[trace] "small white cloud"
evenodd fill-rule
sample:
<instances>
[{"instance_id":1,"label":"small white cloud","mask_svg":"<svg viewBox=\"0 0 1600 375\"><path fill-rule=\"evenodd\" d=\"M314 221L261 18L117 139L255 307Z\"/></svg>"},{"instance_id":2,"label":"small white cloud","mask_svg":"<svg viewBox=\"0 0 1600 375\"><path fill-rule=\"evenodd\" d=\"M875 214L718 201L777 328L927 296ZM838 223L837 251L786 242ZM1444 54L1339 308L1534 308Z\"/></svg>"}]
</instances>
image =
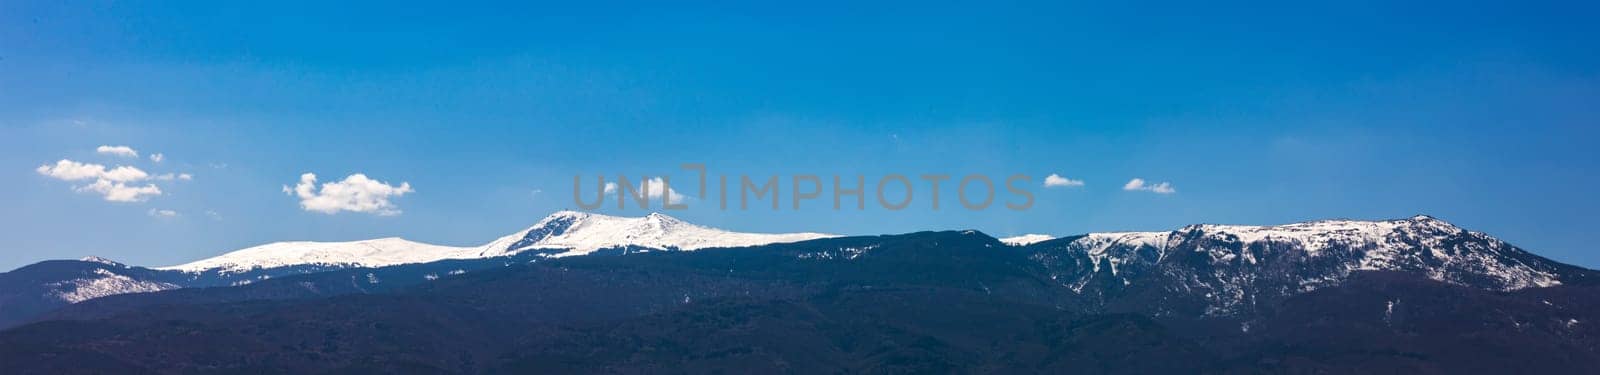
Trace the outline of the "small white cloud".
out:
<instances>
[{"instance_id":1,"label":"small white cloud","mask_svg":"<svg viewBox=\"0 0 1600 375\"><path fill-rule=\"evenodd\" d=\"M78 192L94 192L102 195L105 200L115 202L140 202L148 200L152 196L162 195L162 191L156 186L152 184L147 184L142 186L130 185L125 183L99 179L93 183L75 188Z\"/></svg>"},{"instance_id":2,"label":"small white cloud","mask_svg":"<svg viewBox=\"0 0 1600 375\"><path fill-rule=\"evenodd\" d=\"M93 192L102 195L105 200L117 202L135 202L146 201L149 197L163 194L159 188L151 184L140 186L129 184L151 178L149 174L137 168L128 166L119 166L109 169L101 164L84 163L63 159L52 165L42 165L35 169L41 175L65 181L73 181L94 180L90 184L73 187L77 192Z\"/></svg>"},{"instance_id":3,"label":"small white cloud","mask_svg":"<svg viewBox=\"0 0 1600 375\"><path fill-rule=\"evenodd\" d=\"M646 182L641 182L641 186L636 186L630 193L636 194L638 191L645 190L648 198L652 200L659 200L663 194L670 194L669 203L674 204L682 203L686 197L675 190L668 187L666 181L659 177L647 179L648 189L642 185ZM608 196L616 192L617 186L616 182L607 182L604 186L604 191Z\"/></svg>"},{"instance_id":4,"label":"small white cloud","mask_svg":"<svg viewBox=\"0 0 1600 375\"><path fill-rule=\"evenodd\" d=\"M149 216L161 218L170 218L179 216L179 213L173 210L167 209L150 209L147 213Z\"/></svg>"},{"instance_id":5,"label":"small white cloud","mask_svg":"<svg viewBox=\"0 0 1600 375\"><path fill-rule=\"evenodd\" d=\"M143 180L149 177L147 173L135 167L123 166L118 166L107 171L99 178L117 182L127 182Z\"/></svg>"},{"instance_id":6,"label":"small white cloud","mask_svg":"<svg viewBox=\"0 0 1600 375\"><path fill-rule=\"evenodd\" d=\"M138 152L129 146L115 146L103 145L96 148L96 152L102 154L113 155L123 157L129 157L138 158Z\"/></svg>"},{"instance_id":7,"label":"small white cloud","mask_svg":"<svg viewBox=\"0 0 1600 375\"><path fill-rule=\"evenodd\" d=\"M1145 185L1145 180L1139 178L1135 178L1126 183L1123 189L1128 191L1139 190L1143 189Z\"/></svg>"},{"instance_id":8,"label":"small white cloud","mask_svg":"<svg viewBox=\"0 0 1600 375\"><path fill-rule=\"evenodd\" d=\"M108 169L103 165L90 163L82 163L64 159L59 161L54 165L43 165L35 169L39 173L54 178L66 181L71 181L93 179L104 179L116 182L129 182L143 180L149 177L147 173L137 168L128 166L118 166L114 168Z\"/></svg>"},{"instance_id":9,"label":"small white cloud","mask_svg":"<svg viewBox=\"0 0 1600 375\"><path fill-rule=\"evenodd\" d=\"M66 181L72 181L98 178L107 172L105 166L97 164L81 163L65 159L59 161L53 166L48 164L39 166L36 170L39 174Z\"/></svg>"},{"instance_id":10,"label":"small white cloud","mask_svg":"<svg viewBox=\"0 0 1600 375\"><path fill-rule=\"evenodd\" d=\"M211 219L217 221L222 221L222 216L214 210L208 210L203 213Z\"/></svg>"},{"instance_id":11,"label":"small white cloud","mask_svg":"<svg viewBox=\"0 0 1600 375\"><path fill-rule=\"evenodd\" d=\"M1162 182L1154 184L1149 184L1144 180L1140 178L1134 178L1124 185L1123 189L1127 191L1148 191L1160 194L1171 194L1176 192L1176 191L1169 182Z\"/></svg>"},{"instance_id":12,"label":"small white cloud","mask_svg":"<svg viewBox=\"0 0 1600 375\"><path fill-rule=\"evenodd\" d=\"M164 159L164 155L161 153L154 153L149 155L149 158L152 162L157 163L161 163Z\"/></svg>"},{"instance_id":13,"label":"small white cloud","mask_svg":"<svg viewBox=\"0 0 1600 375\"><path fill-rule=\"evenodd\" d=\"M1048 188L1053 187L1075 187L1084 186L1084 182L1081 180L1075 180L1063 177L1057 174L1051 174L1044 179L1044 186Z\"/></svg>"},{"instance_id":14,"label":"small white cloud","mask_svg":"<svg viewBox=\"0 0 1600 375\"><path fill-rule=\"evenodd\" d=\"M162 181L166 181L179 180L188 181L193 179L193 175L186 173L180 173L176 174L172 173L165 173L167 174L156 175L151 178L153 179Z\"/></svg>"},{"instance_id":15,"label":"small white cloud","mask_svg":"<svg viewBox=\"0 0 1600 375\"><path fill-rule=\"evenodd\" d=\"M304 210L329 214L335 214L341 211L346 211L376 214L382 216L391 216L400 214L401 210L389 200L393 197L398 197L414 192L409 183L403 182L397 187L368 177L360 173L349 175L343 181L323 183L319 190L316 186L317 177L312 173L306 173L301 176L299 183L292 187L286 185L281 188L283 192L299 198L301 206Z\"/></svg>"}]
</instances>

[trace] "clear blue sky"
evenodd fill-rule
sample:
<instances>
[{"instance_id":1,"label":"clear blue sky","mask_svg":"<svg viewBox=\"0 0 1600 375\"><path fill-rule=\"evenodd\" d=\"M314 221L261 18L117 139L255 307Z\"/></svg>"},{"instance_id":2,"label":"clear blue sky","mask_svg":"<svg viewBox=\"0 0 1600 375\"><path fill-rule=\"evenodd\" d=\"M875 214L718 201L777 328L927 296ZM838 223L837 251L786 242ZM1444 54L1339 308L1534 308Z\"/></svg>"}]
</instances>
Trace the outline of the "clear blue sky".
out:
<instances>
[{"instance_id":1,"label":"clear blue sky","mask_svg":"<svg viewBox=\"0 0 1600 375\"><path fill-rule=\"evenodd\" d=\"M347 240L394 236L441 244L475 245L526 227L553 210L571 208L571 176L666 174L689 180L678 164L703 161L714 174L1031 174L1036 183L1051 172L1086 182L1083 187L1033 188L1038 203L1029 212L957 210L947 190L941 211L715 211L704 203L673 215L706 225L745 231L818 231L855 235L972 227L995 235L1172 229L1191 223L1271 224L1322 218L1383 219L1428 213L1563 261L1600 267L1592 237L1600 223L1595 140L1600 131L1600 33L1595 3L1333 2L1329 4L1161 4L1095 5L806 2L804 7L726 4L550 3L508 8L504 5L292 2L121 2L24 0L0 2L0 177L0 270L41 260L96 255L141 265L169 265L275 240ZM391 199L398 215L310 212L282 189L309 171L328 183L357 172L414 191ZM63 181L36 170L60 160L139 168L151 175L189 173L193 180L144 180L163 191L140 202L109 202L98 192L77 190L92 180ZM1121 189L1135 177L1176 187L1172 195ZM140 159L95 152L101 145L129 145Z\"/></svg>"}]
</instances>

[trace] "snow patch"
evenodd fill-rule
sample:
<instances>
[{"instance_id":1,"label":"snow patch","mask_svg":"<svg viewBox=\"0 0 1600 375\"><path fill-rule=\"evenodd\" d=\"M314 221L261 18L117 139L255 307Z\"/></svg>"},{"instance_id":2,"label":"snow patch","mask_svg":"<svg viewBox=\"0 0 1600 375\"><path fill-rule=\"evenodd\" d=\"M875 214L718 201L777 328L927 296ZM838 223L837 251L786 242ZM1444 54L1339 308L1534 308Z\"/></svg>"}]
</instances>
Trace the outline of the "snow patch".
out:
<instances>
[{"instance_id":1,"label":"snow patch","mask_svg":"<svg viewBox=\"0 0 1600 375\"><path fill-rule=\"evenodd\" d=\"M80 261L98 263L111 266L126 268L127 266L121 263L117 262L104 258L96 256L87 256L79 259Z\"/></svg>"},{"instance_id":2,"label":"snow patch","mask_svg":"<svg viewBox=\"0 0 1600 375\"><path fill-rule=\"evenodd\" d=\"M152 292L173 289L178 289L176 284L137 280L102 269L95 269L91 277L82 278L48 284L52 290L47 294L54 298L70 303L76 303L91 299L107 296L122 294Z\"/></svg>"},{"instance_id":3,"label":"snow patch","mask_svg":"<svg viewBox=\"0 0 1600 375\"><path fill-rule=\"evenodd\" d=\"M1056 238L1053 236L1042 234L1026 234L1018 236L1010 237L1000 239L1001 242L1012 246L1023 246L1054 239Z\"/></svg>"},{"instance_id":4,"label":"snow patch","mask_svg":"<svg viewBox=\"0 0 1600 375\"><path fill-rule=\"evenodd\" d=\"M560 250L549 257L562 257L588 254L603 249L634 247L650 249L688 251L709 248L743 247L835 237L836 235L817 233L786 233L776 234L732 232L687 223L672 217L657 213L635 218L611 216L570 211L562 211L551 215L529 229L494 241L484 247L484 254L489 256L510 254L531 250Z\"/></svg>"},{"instance_id":5,"label":"snow patch","mask_svg":"<svg viewBox=\"0 0 1600 375\"><path fill-rule=\"evenodd\" d=\"M478 256L479 248L442 246L414 242L399 238L385 238L371 240L342 242L279 242L244 249L186 264L155 268L161 270L177 270L189 272L199 272L218 270L224 273L240 273L252 270L307 265L354 267L380 267L405 264L424 263L442 260L474 258Z\"/></svg>"}]
</instances>

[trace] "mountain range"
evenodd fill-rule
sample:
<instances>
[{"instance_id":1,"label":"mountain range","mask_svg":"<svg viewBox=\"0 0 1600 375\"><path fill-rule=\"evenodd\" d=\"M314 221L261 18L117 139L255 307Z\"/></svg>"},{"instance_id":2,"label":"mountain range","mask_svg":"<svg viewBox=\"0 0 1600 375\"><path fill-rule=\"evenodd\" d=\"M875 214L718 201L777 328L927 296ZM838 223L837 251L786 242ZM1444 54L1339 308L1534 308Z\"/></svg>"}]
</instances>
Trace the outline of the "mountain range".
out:
<instances>
[{"instance_id":1,"label":"mountain range","mask_svg":"<svg viewBox=\"0 0 1600 375\"><path fill-rule=\"evenodd\" d=\"M561 211L550 215L528 228L474 247L458 247L427 244L396 238L341 242L296 241L271 243L230 252L214 257L178 265L159 267L135 267L92 256L75 261L63 260L41 262L0 274L0 328L16 324L36 314L62 306L104 296L194 287L239 286L277 277L349 268L374 268L445 261L501 258L518 254L554 258L595 253L599 251L689 251L714 247L736 247L834 237L828 234L812 233L766 234L732 232L691 224L657 212L637 219L571 211Z\"/></svg>"},{"instance_id":2,"label":"mountain range","mask_svg":"<svg viewBox=\"0 0 1600 375\"><path fill-rule=\"evenodd\" d=\"M144 268L98 259L41 262L0 275L0 324L17 327L0 332L0 359L51 358L22 368L49 374L90 358L116 372L525 372L775 371L780 372L1136 372L1340 372L1405 369L1411 372L1492 372L1543 369L1565 374L1600 370L1600 333L1589 322L1600 318L1595 271L1549 260L1489 236L1427 216L1382 221L1328 220L1270 226L1192 225L1170 231L997 238L972 230L847 237L815 233L773 234L738 233L697 226L658 213L632 219L564 210L526 229L476 247L435 246L394 238L338 243L286 242L257 246L177 266Z\"/></svg>"}]
</instances>

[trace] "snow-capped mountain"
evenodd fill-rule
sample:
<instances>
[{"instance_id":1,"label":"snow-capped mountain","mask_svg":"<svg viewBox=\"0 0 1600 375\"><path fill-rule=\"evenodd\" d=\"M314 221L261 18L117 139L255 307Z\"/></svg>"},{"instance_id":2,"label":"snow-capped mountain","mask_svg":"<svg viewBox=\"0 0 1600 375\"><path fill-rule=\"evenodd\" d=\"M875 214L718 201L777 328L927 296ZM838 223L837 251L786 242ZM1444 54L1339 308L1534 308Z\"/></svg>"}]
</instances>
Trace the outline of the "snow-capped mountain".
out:
<instances>
[{"instance_id":1,"label":"snow-capped mountain","mask_svg":"<svg viewBox=\"0 0 1600 375\"><path fill-rule=\"evenodd\" d=\"M47 284L51 289L47 294L51 297L70 303L75 303L90 299L119 294L153 292L181 288L177 284L165 282L140 279L112 271L108 268L94 268L90 274L84 277L60 281Z\"/></svg>"},{"instance_id":2,"label":"snow-capped mountain","mask_svg":"<svg viewBox=\"0 0 1600 375\"><path fill-rule=\"evenodd\" d=\"M1540 258L1498 240L1424 216L1389 221L1321 221L1273 226L1194 225L1167 232L1095 233L1014 246L972 229L834 238L742 248L615 256L643 243L672 248L685 243L665 241L678 225L659 218L613 218L563 213L487 247L514 255L325 272L259 281L240 287L198 288L104 297L66 306L32 319L52 321L0 333L0 346L11 345L9 359L32 371L37 347L50 349L57 361L108 358L169 373L230 362L302 372L335 372L355 367L350 361L328 365L327 347L337 347L345 358L409 358L433 369L492 372L472 363L497 364L519 356L530 366L505 368L506 372L537 372L550 362L600 373L626 363L641 372L677 365L686 356L757 344L776 350L731 358L732 364L767 363L778 357L834 352L831 365L801 372L884 372L923 358L938 360L918 369L950 370L952 358L981 370L1068 372L1107 357L1142 363L1162 353L1180 354L1159 359L1189 368L1140 368L1130 373L1251 372L1300 372L1278 364L1314 361L1307 374L1405 370L1468 373L1482 366L1471 357L1487 356L1512 361L1491 374L1530 368L1550 373L1595 373L1600 367L1600 304L1593 272ZM1260 371L1231 371L1230 363L1273 363ZM552 257L579 247L603 248L585 256ZM639 353L665 347L669 350L634 362ZM111 266L100 262L60 261L92 268ZM1346 367L1352 361L1375 363L1371 369ZM846 366L880 359L888 365ZM837 343L869 343L839 351ZM242 353L219 362L217 353ZM310 336L317 345L295 345ZM1441 364L1467 362L1445 371ZM993 358L993 364L962 358ZM764 372L793 370L785 365Z\"/></svg>"},{"instance_id":3,"label":"snow-capped mountain","mask_svg":"<svg viewBox=\"0 0 1600 375\"><path fill-rule=\"evenodd\" d=\"M1483 290L1502 291L1595 281L1595 272L1542 258L1482 233L1468 231L1432 217L1420 216L1405 219L1379 221L1329 220L1270 226L1193 224L1174 231L1097 233L1059 238L1036 234L1000 239L1007 251L1020 251L1047 271L1049 280L1090 305L1107 310L1150 311L1187 316L1244 316L1277 299L1338 285L1358 271L1398 271ZM392 284L436 279L438 275L546 258L652 251L674 251L755 246L836 237L819 233L762 234L733 232L690 224L660 213L631 218L567 211L551 214L530 227L479 246L460 247L432 245L395 238L345 242L280 242L253 247L194 262L155 269L129 266L97 258L43 262L0 275L0 307L27 315L96 297L180 288L242 285L282 276L324 272L354 267L415 269L419 274L389 272ZM839 259L855 259L873 248L869 246L849 249Z\"/></svg>"},{"instance_id":4,"label":"snow-capped mountain","mask_svg":"<svg viewBox=\"0 0 1600 375\"><path fill-rule=\"evenodd\" d=\"M618 248L638 248L687 251L709 248L745 247L777 243L795 242L836 236L822 233L792 233L772 234L732 232L691 224L661 213L653 213L643 217L629 218L570 211L561 211L547 217L528 229L496 240L482 247L484 256L498 256L532 250L556 250L548 256L559 257L589 254L601 249Z\"/></svg>"},{"instance_id":5,"label":"snow-capped mountain","mask_svg":"<svg viewBox=\"0 0 1600 375\"><path fill-rule=\"evenodd\" d=\"M1023 246L1050 240L1057 238L1051 235L1039 234L1025 234L1019 236L1000 238L999 240L1003 243L1013 246Z\"/></svg>"},{"instance_id":6,"label":"snow-capped mountain","mask_svg":"<svg viewBox=\"0 0 1600 375\"><path fill-rule=\"evenodd\" d=\"M392 237L379 239L343 242L319 242L301 241L272 243L248 248L185 264L155 268L159 270L174 270L191 272L218 271L226 273L236 273L259 269L312 265L340 267L379 267L403 264L424 263L448 259L477 258L481 252L479 247L453 247L427 244Z\"/></svg>"},{"instance_id":7,"label":"snow-capped mountain","mask_svg":"<svg viewBox=\"0 0 1600 375\"><path fill-rule=\"evenodd\" d=\"M158 271L125 265L96 257L90 257L79 260L55 260L40 262L0 274L0 329L7 326L60 306L111 295L159 291L180 288L175 278Z\"/></svg>"},{"instance_id":8,"label":"snow-capped mountain","mask_svg":"<svg viewBox=\"0 0 1600 375\"><path fill-rule=\"evenodd\" d=\"M319 268L376 267L433 262L450 259L470 259L506 256L530 250L539 250L551 258L587 254L603 249L618 248L636 248L685 251L718 247L740 247L832 237L827 234L809 233L766 234L733 232L691 224L663 214L653 213L643 217L620 217L571 211L560 211L548 216L531 227L480 246L458 247L427 244L396 238L343 242L280 242L252 247L185 264L155 268L196 273L213 272L226 274L278 268L314 266Z\"/></svg>"},{"instance_id":9,"label":"snow-capped mountain","mask_svg":"<svg viewBox=\"0 0 1600 375\"><path fill-rule=\"evenodd\" d=\"M1337 285L1356 271L1398 271L1419 274L1438 281L1488 290L1502 291L1557 285L1571 281L1592 280L1593 271L1556 262L1530 253L1482 233L1468 231L1429 216L1418 216L1406 219L1379 221L1329 220L1271 226L1192 225L1170 232L1096 233L1037 243L1034 257L1052 270L1052 278L1075 292L1115 304L1154 304L1171 311L1202 307L1204 315L1231 315L1253 311L1261 302Z\"/></svg>"},{"instance_id":10,"label":"snow-capped mountain","mask_svg":"<svg viewBox=\"0 0 1600 375\"><path fill-rule=\"evenodd\" d=\"M456 260L487 260L460 265L466 268L501 263L491 260L515 256L558 257L588 254L605 249L685 251L719 247L740 247L832 237L828 234L812 233L765 234L733 232L691 224L660 213L631 218L567 211L550 215L529 228L479 246L462 247L435 245L395 238L340 242L293 241L263 244L184 264L152 268L130 266L97 257L74 260L47 261L0 274L0 309L10 309L17 317L0 316L0 327L14 323L29 315L89 299L112 295L194 287L237 286L282 276L313 273L358 267L374 268L424 264ZM432 272L417 278L443 274ZM444 273L460 271L453 266Z\"/></svg>"}]
</instances>

